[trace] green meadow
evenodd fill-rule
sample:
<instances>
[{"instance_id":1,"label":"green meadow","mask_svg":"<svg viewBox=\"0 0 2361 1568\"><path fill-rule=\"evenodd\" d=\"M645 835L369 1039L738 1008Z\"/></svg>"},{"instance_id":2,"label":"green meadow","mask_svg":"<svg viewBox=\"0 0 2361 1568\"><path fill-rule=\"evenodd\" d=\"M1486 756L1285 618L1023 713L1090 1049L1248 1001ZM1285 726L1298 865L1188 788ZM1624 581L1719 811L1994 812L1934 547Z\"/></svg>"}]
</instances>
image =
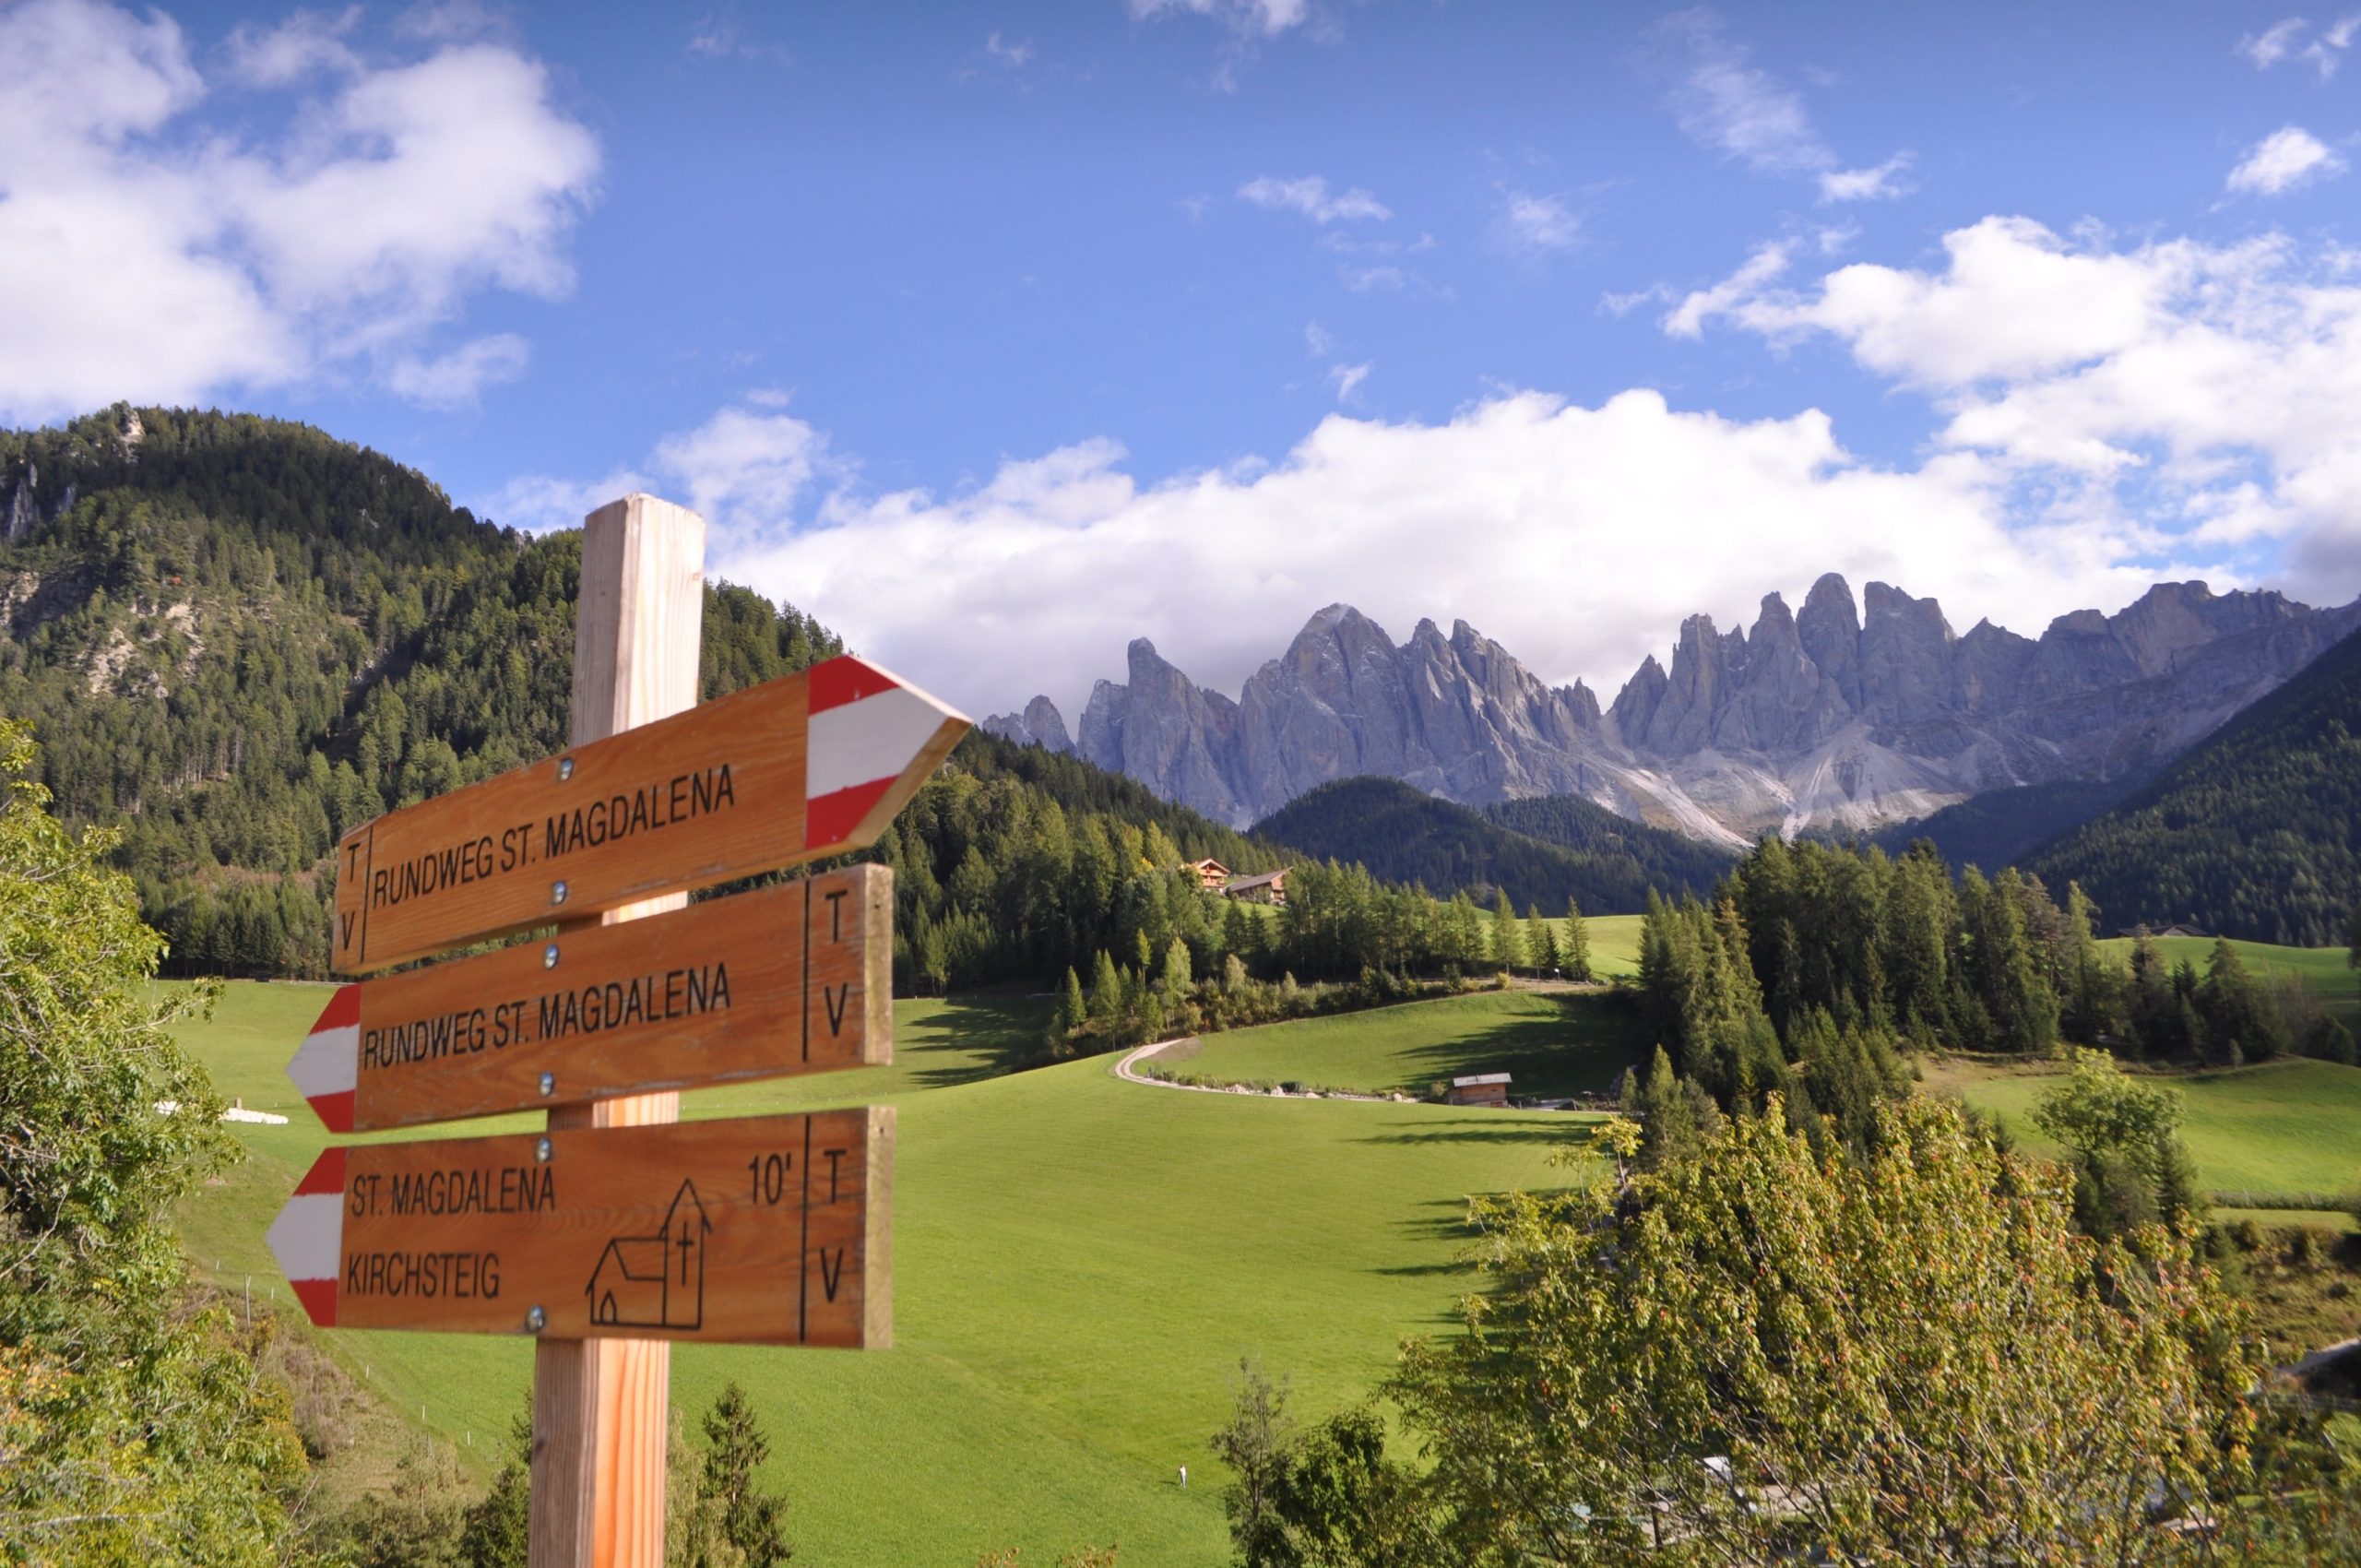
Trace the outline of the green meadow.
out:
<instances>
[{"instance_id":1,"label":"green meadow","mask_svg":"<svg viewBox=\"0 0 2361 1568\"><path fill-rule=\"evenodd\" d=\"M895 1066L689 1096L691 1119L882 1100L900 1107L895 1216L896 1347L871 1354L682 1346L673 1356L675 1408L694 1415L732 1377L748 1386L775 1446L770 1478L788 1491L800 1559L834 1565L969 1564L986 1550L1013 1547L1042 1563L1084 1544L1118 1544L1125 1568L1216 1562L1228 1554L1218 1479L1205 1439L1226 1417L1242 1356L1289 1380L1299 1411L1313 1419L1360 1400L1388 1370L1403 1336L1443 1328L1467 1277L1458 1270L1467 1194L1581 1179L1548 1158L1582 1123L1568 1115L1181 1093L1120 1082L1104 1058L1010 1075L1003 1067L1039 1035L1043 1004L1026 1002L897 1003ZM189 1201L183 1218L192 1255L221 1283L289 1300L262 1240L270 1218L326 1139L280 1071L328 994L325 986L233 984L212 1020L184 1031L224 1094L293 1118L286 1127L237 1127L251 1158ZM347 1331L324 1336L342 1361L393 1408L451 1441L480 1471L526 1397L532 1357L526 1339ZM445 1136L529 1126L517 1116L434 1130Z\"/></svg>"},{"instance_id":2,"label":"green meadow","mask_svg":"<svg viewBox=\"0 0 2361 1568\"><path fill-rule=\"evenodd\" d=\"M2300 948L2255 942L2233 941L2232 944L2249 969L2261 976L2290 975L2299 978L2346 1027L2361 1033L2361 974L2350 966L2346 950L2340 948ZM2153 940L2167 967L2187 960L2202 974L2215 943L2213 938L2165 937ZM2127 964L2135 943L2130 938L2111 938L2098 944L2104 952Z\"/></svg>"},{"instance_id":3,"label":"green meadow","mask_svg":"<svg viewBox=\"0 0 2361 1568\"><path fill-rule=\"evenodd\" d=\"M1311 1087L1369 1093L1423 1093L1434 1083L1465 1075L1509 1071L1519 1097L1551 1097L1608 1088L1626 1065L1641 1060L1636 1011L1626 997L1609 993L1513 991L1478 992L1360 1013L1293 1021L1205 1036L1193 1046L1168 1050L1159 1060L1183 1073L1226 1082L1293 1081Z\"/></svg>"},{"instance_id":4,"label":"green meadow","mask_svg":"<svg viewBox=\"0 0 2361 1568\"><path fill-rule=\"evenodd\" d=\"M2361 1186L2361 1070L2315 1060L2280 1060L2235 1070L2173 1075L2166 1080L2183 1094L2187 1107L2182 1134L2207 1188L2338 1193ZM2030 1122L2031 1109L2056 1075L1956 1062L1941 1063L1928 1074L1929 1087L1957 1089L1969 1102L1999 1112L2031 1148L2050 1148Z\"/></svg>"}]
</instances>

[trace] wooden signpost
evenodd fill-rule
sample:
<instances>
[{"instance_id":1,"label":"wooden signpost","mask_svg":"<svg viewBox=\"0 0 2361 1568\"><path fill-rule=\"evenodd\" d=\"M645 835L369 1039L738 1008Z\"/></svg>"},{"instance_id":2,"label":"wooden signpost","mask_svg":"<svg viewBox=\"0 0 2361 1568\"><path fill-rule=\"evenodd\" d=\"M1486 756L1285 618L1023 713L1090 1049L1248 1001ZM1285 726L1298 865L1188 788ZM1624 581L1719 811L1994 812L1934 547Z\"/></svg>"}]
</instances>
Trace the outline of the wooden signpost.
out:
<instances>
[{"instance_id":1,"label":"wooden signpost","mask_svg":"<svg viewBox=\"0 0 2361 1568\"><path fill-rule=\"evenodd\" d=\"M321 1155L273 1226L269 1237L312 1320L322 1326L603 1336L874 1348L890 1344L889 1211L894 1112L886 1108L662 1125L332 1147Z\"/></svg>"},{"instance_id":2,"label":"wooden signpost","mask_svg":"<svg viewBox=\"0 0 2361 1568\"><path fill-rule=\"evenodd\" d=\"M891 1062L891 871L883 866L860 865L618 926L596 927L338 988L287 1071L331 1131L366 1131L683 1087Z\"/></svg>"},{"instance_id":3,"label":"wooden signpost","mask_svg":"<svg viewBox=\"0 0 2361 1568\"><path fill-rule=\"evenodd\" d=\"M536 1336L530 1556L534 1568L661 1562L670 1339L876 1348L891 1343L890 1202L894 1116L888 1108L679 1124L678 1088L891 1061L891 873L867 864L684 908L687 893L871 844L967 731L968 719L872 665L847 657L696 707L704 522L681 507L636 494L595 512L585 526L570 748L557 756L376 819L340 842L331 963L340 974L369 974L527 930L536 940L338 988L289 1071L328 1127L348 1133L548 1106L547 1133L328 1148L272 1225L268 1240L312 1318L322 1324Z\"/></svg>"},{"instance_id":4,"label":"wooden signpost","mask_svg":"<svg viewBox=\"0 0 2361 1568\"><path fill-rule=\"evenodd\" d=\"M872 841L969 727L966 718L863 660L841 657L374 820L340 841L332 966L342 973L368 973L463 944L791 865Z\"/></svg>"}]
</instances>

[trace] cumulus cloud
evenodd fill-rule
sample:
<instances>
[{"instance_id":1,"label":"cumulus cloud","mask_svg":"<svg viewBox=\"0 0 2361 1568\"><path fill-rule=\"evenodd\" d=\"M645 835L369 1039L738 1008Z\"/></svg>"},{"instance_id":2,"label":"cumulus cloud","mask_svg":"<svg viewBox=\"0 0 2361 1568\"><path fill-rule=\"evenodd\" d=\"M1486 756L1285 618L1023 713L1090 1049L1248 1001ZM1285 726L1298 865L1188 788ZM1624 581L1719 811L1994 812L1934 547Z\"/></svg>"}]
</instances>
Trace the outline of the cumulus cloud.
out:
<instances>
[{"instance_id":1,"label":"cumulus cloud","mask_svg":"<svg viewBox=\"0 0 2361 1568\"><path fill-rule=\"evenodd\" d=\"M1339 598L1358 604L1403 638L1421 617L1469 619L1554 682L1586 676L1609 696L1645 653L1662 654L1680 618L1702 608L1734 624L1774 588L1794 599L1824 570L1939 593L1960 626L1985 615L2036 632L2052 615L2088 604L2120 606L2165 568L2134 563L2154 541L2119 518L2028 519L2012 511L2008 470L1977 451L1944 452L1916 469L1880 469L1846 451L1821 412L1747 422L1673 409L1655 391L1629 391L1592 409L1534 391L1492 396L1442 422L1389 422L1333 413L1280 458L1145 481L1130 473L1121 445L1100 438L1003 465L987 483L955 493L862 493L849 465L807 461L825 442L792 420L759 434L742 407L661 444L645 464L589 485L535 477L479 505L503 521L568 525L623 490L652 487L698 505L714 523L711 570L813 611L865 651L980 714L1046 689L1072 713L1096 675L1121 676L1126 642L1142 634L1200 681L1233 691L1317 608ZM2219 561L2172 559L2173 575L2219 568ZM1667 540L1679 540L1679 570L1667 570Z\"/></svg>"},{"instance_id":2,"label":"cumulus cloud","mask_svg":"<svg viewBox=\"0 0 2361 1568\"><path fill-rule=\"evenodd\" d=\"M2069 242L2030 220L1994 217L1945 236L1946 266L1935 271L1862 264L1834 269L1806 288L1784 287L1762 253L1666 327L1679 333L1721 318L1777 342L1821 333L1844 342L1862 366L1929 394L1942 417L1936 449L1986 459L2016 482L2043 487L2051 507L2135 520L2153 549L2176 540L2205 547L2282 541L2276 576L2301 598L2339 600L2361 588L2361 295L2343 255L2305 252L2281 235L2215 246L2181 238L2114 250L2101 241Z\"/></svg>"},{"instance_id":3,"label":"cumulus cloud","mask_svg":"<svg viewBox=\"0 0 2361 1568\"><path fill-rule=\"evenodd\" d=\"M11 61L15 85L0 103L0 410L11 420L44 420L121 398L188 402L225 390L354 373L429 403L461 400L522 361L522 343L497 337L439 350L433 339L486 288L554 296L573 279L565 247L599 166L590 133L553 106L545 67L512 47L471 36L430 42L420 58L367 60L350 45L354 18L299 13L271 30L241 30L224 47L219 81L208 81L172 18L81 0L32 0L0 12L0 58ZM291 127L275 137L238 135L206 116L219 94L286 89L304 87Z\"/></svg>"},{"instance_id":4,"label":"cumulus cloud","mask_svg":"<svg viewBox=\"0 0 2361 1568\"><path fill-rule=\"evenodd\" d=\"M2274 132L2252 148L2227 177L2226 188L2232 192L2275 196L2319 179L2332 177L2345 168L2343 160L2314 136L2292 125Z\"/></svg>"},{"instance_id":5,"label":"cumulus cloud","mask_svg":"<svg viewBox=\"0 0 2361 1568\"><path fill-rule=\"evenodd\" d=\"M1294 211L1323 226L1336 221L1385 220L1393 215L1370 191L1359 187L1333 190L1324 177L1316 174L1287 179L1265 175L1245 183L1237 193L1240 198L1267 209Z\"/></svg>"}]
</instances>

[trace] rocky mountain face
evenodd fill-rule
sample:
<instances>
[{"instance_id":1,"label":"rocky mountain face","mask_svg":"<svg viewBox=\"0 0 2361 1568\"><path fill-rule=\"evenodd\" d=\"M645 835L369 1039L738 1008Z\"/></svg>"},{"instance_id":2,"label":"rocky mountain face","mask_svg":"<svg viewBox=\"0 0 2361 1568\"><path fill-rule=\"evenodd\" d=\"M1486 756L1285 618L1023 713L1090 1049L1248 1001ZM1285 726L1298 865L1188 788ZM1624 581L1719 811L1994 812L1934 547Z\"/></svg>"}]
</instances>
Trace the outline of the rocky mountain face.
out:
<instances>
[{"instance_id":1,"label":"rocky mountain face","mask_svg":"<svg viewBox=\"0 0 2361 1568\"><path fill-rule=\"evenodd\" d=\"M1651 655L1605 708L1583 683L1550 688L1463 621L1446 635L1424 620L1402 646L1349 605L1324 608L1232 698L1198 686L1143 638L1131 644L1127 682L1097 684L1074 738L1046 696L985 723L995 733L1075 753L1218 819L1245 825L1323 781L1358 775L1388 776L1466 804L1549 794L1579 794L1631 818L1736 846L1764 830L1863 830L1920 816L1988 788L2145 773L2178 754L2361 624L2361 603L2319 611L2269 591L2214 594L2201 582L2161 584L2114 617L2088 610L2059 617L2035 640L1985 623L1957 636L1935 601L1872 582L1860 602L1833 573L1815 583L1798 613L1771 593L1750 632L1694 615L1682 624L1668 671Z\"/></svg>"}]
</instances>

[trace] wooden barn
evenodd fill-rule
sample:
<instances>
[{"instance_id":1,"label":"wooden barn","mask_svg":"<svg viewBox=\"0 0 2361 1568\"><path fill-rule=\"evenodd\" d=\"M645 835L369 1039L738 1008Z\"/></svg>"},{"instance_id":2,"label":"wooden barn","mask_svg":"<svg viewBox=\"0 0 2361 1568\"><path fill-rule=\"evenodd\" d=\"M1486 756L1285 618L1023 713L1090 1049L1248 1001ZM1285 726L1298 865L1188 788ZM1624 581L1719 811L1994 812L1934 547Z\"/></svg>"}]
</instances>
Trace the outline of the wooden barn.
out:
<instances>
[{"instance_id":1,"label":"wooden barn","mask_svg":"<svg viewBox=\"0 0 2361 1568\"><path fill-rule=\"evenodd\" d=\"M1286 889L1287 870L1283 869L1251 876L1234 877L1228 880L1221 890L1226 897L1282 907L1287 903Z\"/></svg>"},{"instance_id":2,"label":"wooden barn","mask_svg":"<svg viewBox=\"0 0 2361 1568\"><path fill-rule=\"evenodd\" d=\"M1513 1075L1505 1072L1456 1077L1452 1080L1447 1098L1449 1103L1460 1106L1483 1106L1505 1108L1509 1103L1508 1093Z\"/></svg>"}]
</instances>

